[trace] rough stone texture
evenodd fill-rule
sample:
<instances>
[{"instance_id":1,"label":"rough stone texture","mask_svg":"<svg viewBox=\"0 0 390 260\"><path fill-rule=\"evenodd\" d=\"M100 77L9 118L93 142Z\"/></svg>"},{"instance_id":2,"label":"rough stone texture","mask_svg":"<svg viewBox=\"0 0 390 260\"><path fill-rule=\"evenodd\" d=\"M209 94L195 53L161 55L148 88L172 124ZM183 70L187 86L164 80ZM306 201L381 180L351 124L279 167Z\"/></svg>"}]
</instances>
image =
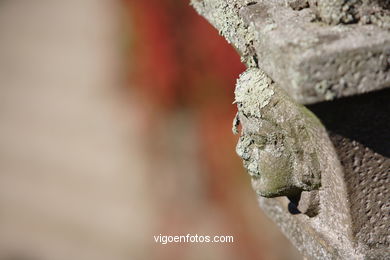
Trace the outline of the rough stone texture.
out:
<instances>
[{"instance_id":1,"label":"rough stone texture","mask_svg":"<svg viewBox=\"0 0 390 260\"><path fill-rule=\"evenodd\" d=\"M377 259L386 254L390 245L390 236L388 231L390 211L390 148L389 144L390 128L389 116L390 112L390 90L385 90L366 95L347 98L331 102L325 102L308 107L320 118L327 128L345 173L345 180L352 220L351 227L354 237L362 248L370 249L370 254L374 254L373 259Z\"/></svg>"},{"instance_id":2,"label":"rough stone texture","mask_svg":"<svg viewBox=\"0 0 390 260\"><path fill-rule=\"evenodd\" d=\"M241 97L236 101L238 105L238 119L242 126L242 133L237 148L237 152L244 160L244 164L252 178L253 187L259 196L270 197L285 195L294 200L304 190L313 190L319 188L319 179L322 187L319 191L320 203L318 210L320 214L307 220L313 230L321 234L319 237L326 237L326 246L332 249L325 254L336 255L331 250L343 255L352 255L353 250L352 241L352 232L350 228L351 218L348 205L348 199L343 170L339 162L335 151L325 130L315 116L290 98L283 90L278 87L258 69L249 69L239 78L235 95ZM246 92L249 105L243 100L241 91ZM257 103L252 101L256 96L259 98ZM254 88L263 89L252 92Z\"/></svg>"},{"instance_id":3,"label":"rough stone texture","mask_svg":"<svg viewBox=\"0 0 390 260\"><path fill-rule=\"evenodd\" d=\"M288 210L289 204L288 199L284 198L274 198L270 199L259 197L259 206L265 211L267 215L275 221L282 231L292 242L304 256L309 257L309 259L363 259L362 254L356 254L348 244L337 243L337 241L341 241L341 237L333 236L334 237L325 236L330 233L322 233L318 232L318 227L321 223L315 223L315 219L309 219L309 217L305 215L296 215Z\"/></svg>"},{"instance_id":4,"label":"rough stone texture","mask_svg":"<svg viewBox=\"0 0 390 260\"><path fill-rule=\"evenodd\" d=\"M387 0L351 0L347 1L343 0L308 0L310 7L314 9L319 19L329 24L350 23L354 23L358 22L364 24L375 24L385 28L390 28L390 2Z\"/></svg>"},{"instance_id":5,"label":"rough stone texture","mask_svg":"<svg viewBox=\"0 0 390 260\"><path fill-rule=\"evenodd\" d=\"M233 131L238 133L238 124L243 125L237 150L252 178L252 184L259 196L260 205L305 256L315 259L390 259L389 247L390 243L389 223L390 209L390 149L389 138L390 90L386 89L390 84L390 32L387 27L389 1L342 1L337 0L317 1L293 0L283 1L195 0L193 6L217 28L222 29L222 33L244 56L244 61L253 60L260 69L250 69L241 76L237 83L236 98L238 113L233 123ZM304 148L302 154L315 154L318 159L318 168L312 167L316 161L309 155L297 164L320 170L320 178L311 178L306 187L296 182L298 174L294 172L294 163L298 158L294 152ZM318 103L307 107L321 120L327 131L322 131L323 127L312 113L308 113L292 100L305 104ZM291 129L308 129L308 139L298 131L293 135ZM226 12L227 3L231 9L228 16L220 16ZM238 25L246 30L239 31L229 28ZM245 38L241 33L248 34L250 41L245 44ZM285 195L289 198L266 198ZM354 95L374 91L364 95Z\"/></svg>"},{"instance_id":6,"label":"rough stone texture","mask_svg":"<svg viewBox=\"0 0 390 260\"><path fill-rule=\"evenodd\" d=\"M302 213L310 217L314 217L314 216L318 215L319 211L320 199L318 190L315 190L311 191L303 191L298 199L295 204L296 204L297 209Z\"/></svg>"},{"instance_id":7,"label":"rough stone texture","mask_svg":"<svg viewBox=\"0 0 390 260\"><path fill-rule=\"evenodd\" d=\"M252 185L258 195L265 197L288 196L291 201L288 207L284 199L270 199L260 198L262 208L280 225L282 229L302 253L314 259L386 259L390 256L388 250L389 244L388 218L390 214L390 178L389 145L386 141L390 135L390 126L387 117L390 112L390 90L385 90L367 95L347 98L308 106L325 124L333 146L330 142L320 123L314 123L307 117L310 113L302 113L301 105L295 103L267 77L257 69L249 69L239 79L236 91L238 110L238 122L242 124L242 133L236 150L244 160L244 164L252 178ZM311 186L305 188L294 182L302 171L295 172L290 160L299 160L289 151L302 149L309 154L314 151L318 154L321 177L321 187ZM291 136L291 129L300 129L301 123L304 129L310 129L309 141L301 142L302 133ZM307 157L296 164L303 166L313 164ZM302 192L302 190L313 190L310 192ZM278 136L274 140L270 136Z\"/></svg>"},{"instance_id":8,"label":"rough stone texture","mask_svg":"<svg viewBox=\"0 0 390 260\"><path fill-rule=\"evenodd\" d=\"M246 62L252 66L257 65L296 100L301 103L306 104L372 91L390 86L390 31L374 25L360 25L356 24L345 26L326 26L322 23L317 21L313 9L305 8L299 11L293 9L283 1L204 0L193 0L192 2L197 11L207 18L238 50Z\"/></svg>"},{"instance_id":9,"label":"rough stone texture","mask_svg":"<svg viewBox=\"0 0 390 260\"><path fill-rule=\"evenodd\" d=\"M253 45L254 38L253 31L243 20L239 15L239 10L244 6L250 5L254 1L244 0L231 0L223 1L205 0L207 1L199 0L192 0L191 3L198 12L205 17L218 29L220 34L239 51L243 62L249 67L257 66L257 61Z\"/></svg>"},{"instance_id":10,"label":"rough stone texture","mask_svg":"<svg viewBox=\"0 0 390 260\"><path fill-rule=\"evenodd\" d=\"M321 169L330 163L329 158L325 155L334 153L327 153L326 149L332 149L331 145L324 128L316 117L307 109L293 100L267 76L259 69L252 68L243 73L238 80L235 92L238 114L234 124L242 123L242 131L236 151L243 160L245 166L252 178L252 184L257 193L265 197L286 196L297 196L300 192L318 189L321 183Z\"/></svg>"}]
</instances>

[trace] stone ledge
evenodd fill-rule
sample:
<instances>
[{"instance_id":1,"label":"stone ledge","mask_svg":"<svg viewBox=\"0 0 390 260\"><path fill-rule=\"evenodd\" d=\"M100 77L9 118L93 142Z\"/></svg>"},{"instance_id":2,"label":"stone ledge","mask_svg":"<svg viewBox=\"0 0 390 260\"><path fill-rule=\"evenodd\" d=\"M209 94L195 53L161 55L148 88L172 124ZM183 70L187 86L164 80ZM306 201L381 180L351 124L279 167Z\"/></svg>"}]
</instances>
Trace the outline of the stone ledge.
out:
<instances>
[{"instance_id":1,"label":"stone ledge","mask_svg":"<svg viewBox=\"0 0 390 260\"><path fill-rule=\"evenodd\" d=\"M258 66L300 103L307 104L378 90L390 86L390 31L374 25L328 25L318 22L313 22L314 14L310 7L297 11L285 5L283 1L268 1L220 0L193 0L192 3L198 12L209 20L220 32L240 53L248 66Z\"/></svg>"}]
</instances>

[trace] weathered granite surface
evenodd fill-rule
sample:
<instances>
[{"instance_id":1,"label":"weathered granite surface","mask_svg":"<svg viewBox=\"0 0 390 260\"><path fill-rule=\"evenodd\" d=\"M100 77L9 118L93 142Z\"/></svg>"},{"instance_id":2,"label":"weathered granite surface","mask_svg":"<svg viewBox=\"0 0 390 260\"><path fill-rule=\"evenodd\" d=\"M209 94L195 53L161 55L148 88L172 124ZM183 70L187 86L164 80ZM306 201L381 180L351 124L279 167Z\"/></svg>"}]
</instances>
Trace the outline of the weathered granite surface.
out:
<instances>
[{"instance_id":1,"label":"weathered granite surface","mask_svg":"<svg viewBox=\"0 0 390 260\"><path fill-rule=\"evenodd\" d=\"M389 2L378 0L347 1L337 0L289 0L285 1L267 0L252 1L238 0L192 0L194 7L214 25L220 32L238 51L249 68L238 80L235 94L238 113L233 123L233 131L242 133L236 149L252 179L252 186L259 196L260 206L281 228L303 255L311 259L390 259L390 142L390 57ZM298 103L308 104L308 110Z\"/></svg>"},{"instance_id":2,"label":"weathered granite surface","mask_svg":"<svg viewBox=\"0 0 390 260\"><path fill-rule=\"evenodd\" d=\"M389 116L390 112L390 89L366 95L346 98L335 101L320 103L307 107L318 116L327 129L341 165L341 171L335 174L335 171L323 171L321 177L322 186L319 191L317 211L312 214L305 212L311 202L307 203L305 196L310 193L302 193L300 198L290 201L286 198L276 198L270 199L259 197L260 206L277 224L299 250L310 259L389 259L390 238L389 233L390 199L390 158L390 148L389 144L390 126ZM378 109L383 112L378 114Z\"/></svg>"},{"instance_id":3,"label":"weathered granite surface","mask_svg":"<svg viewBox=\"0 0 390 260\"><path fill-rule=\"evenodd\" d=\"M390 31L385 28L371 24L367 25L353 24L347 26L339 25L329 25L316 19L316 8L304 8L300 10L295 10L284 1L278 1L218 0L193 0L192 4L200 14L207 18L219 31L240 53L245 63L251 67L259 67L290 94L294 99L301 103L306 104L377 90L390 86Z\"/></svg>"},{"instance_id":4,"label":"weathered granite surface","mask_svg":"<svg viewBox=\"0 0 390 260\"><path fill-rule=\"evenodd\" d=\"M390 235L389 237L390 194L389 190L390 184L390 149L389 145L390 127L389 115L390 111L390 89L366 95L341 99L336 101L319 103L309 107L321 120L328 130L331 139L342 167L342 172L332 176L332 171L323 172L322 179L322 186L319 192L319 204L318 215L314 214L309 216L294 204L301 204L303 199L291 202L286 198L268 199L259 197L260 206L281 228L299 250L311 259L389 259ZM329 183L334 178L341 178L339 183ZM338 185L344 186L334 194L334 189ZM338 231L342 225L345 230ZM331 193L333 197L324 197ZM339 238L347 239L347 243ZM378 114L378 109L384 112ZM336 194L343 195L338 198Z\"/></svg>"},{"instance_id":5,"label":"weathered granite surface","mask_svg":"<svg viewBox=\"0 0 390 260\"><path fill-rule=\"evenodd\" d=\"M351 229L354 240L366 253L376 255L371 259L388 259L390 255L390 234L389 230L390 222L390 122L390 88L381 91L359 96L352 97L311 105L307 107L319 117L327 129L343 168L349 208L351 215Z\"/></svg>"},{"instance_id":6,"label":"weathered granite surface","mask_svg":"<svg viewBox=\"0 0 390 260\"><path fill-rule=\"evenodd\" d=\"M319 19L330 24L336 24L343 23L347 24L354 23L368 24L372 23L385 28L390 28L390 1L386 0L351 0L347 1L343 0L303 0L303 2L310 3L310 7L314 9Z\"/></svg>"},{"instance_id":7,"label":"weathered granite surface","mask_svg":"<svg viewBox=\"0 0 390 260\"><path fill-rule=\"evenodd\" d=\"M236 101L238 108L238 116L234 121L235 133L239 122L242 126L240 139L236 151L243 159L244 165L252 179L252 186L258 195L266 212L272 216L290 238L305 255L317 259L364 259L374 253L377 257L386 255L384 250L389 246L388 231L383 227L387 224L389 190L390 180L388 176L390 168L390 159L367 148L352 137L341 132L336 128L332 131L332 125L339 125L325 116L332 117L329 112L342 108L351 113L351 108L343 104L335 107L332 102L309 107L322 117L325 123L329 125L328 133L316 116L294 101L277 85L260 70L252 68L243 73L238 80L236 90ZM289 207L279 205L280 199L263 199L285 195L291 202ZM368 112L374 102L370 102L365 101L352 103ZM276 207L282 207L283 211L277 211L281 216L275 216ZM383 108L390 106L382 102ZM288 225L279 221L287 221ZM363 131L368 129L361 126ZM290 217L291 213L297 216Z\"/></svg>"},{"instance_id":8,"label":"weathered granite surface","mask_svg":"<svg viewBox=\"0 0 390 260\"><path fill-rule=\"evenodd\" d=\"M236 151L243 160L246 168L251 176L253 187L258 194L265 197L288 196L297 196L303 191L311 191L319 188L321 184L321 169L325 169L335 161L333 148L328 137L325 129L315 115L303 106L297 103L259 69L252 68L243 73L238 80L235 92L235 102L238 108L237 116L233 126L237 128L239 123L243 125ZM237 129L233 129L237 133Z\"/></svg>"}]
</instances>

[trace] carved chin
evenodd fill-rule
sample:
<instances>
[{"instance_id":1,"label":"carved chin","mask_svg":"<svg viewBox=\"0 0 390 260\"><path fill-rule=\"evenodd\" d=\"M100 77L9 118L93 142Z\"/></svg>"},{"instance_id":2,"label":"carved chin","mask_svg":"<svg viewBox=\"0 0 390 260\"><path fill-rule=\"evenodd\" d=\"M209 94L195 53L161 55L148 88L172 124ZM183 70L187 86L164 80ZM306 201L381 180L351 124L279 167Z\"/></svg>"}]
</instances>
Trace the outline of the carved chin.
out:
<instances>
[{"instance_id":1,"label":"carved chin","mask_svg":"<svg viewBox=\"0 0 390 260\"><path fill-rule=\"evenodd\" d=\"M271 198L283 196L293 196L298 195L301 191L300 189L293 185L287 185L281 186L277 188L270 188L266 181L264 181L264 178L260 177L253 177L251 180L253 190L257 193L257 195L264 197Z\"/></svg>"},{"instance_id":2,"label":"carved chin","mask_svg":"<svg viewBox=\"0 0 390 260\"><path fill-rule=\"evenodd\" d=\"M247 171L250 176L255 178L258 177L259 179L260 175L258 163L256 160L245 161L245 160L243 161L244 167Z\"/></svg>"},{"instance_id":3,"label":"carved chin","mask_svg":"<svg viewBox=\"0 0 390 260\"><path fill-rule=\"evenodd\" d=\"M281 190L269 189L265 183L266 183L263 178L259 177L253 177L251 180L252 187L256 194L261 196L270 198L280 196L279 193L280 195Z\"/></svg>"},{"instance_id":4,"label":"carved chin","mask_svg":"<svg viewBox=\"0 0 390 260\"><path fill-rule=\"evenodd\" d=\"M282 196L291 194L292 195L296 194L299 191L294 182L294 175L292 167L292 163L289 152L276 156L274 151L268 149L260 152L258 160L254 160L251 164L256 164L257 167L253 169L247 167L247 169L250 174L252 178L252 185L255 191L260 195L266 197L271 197Z\"/></svg>"}]
</instances>

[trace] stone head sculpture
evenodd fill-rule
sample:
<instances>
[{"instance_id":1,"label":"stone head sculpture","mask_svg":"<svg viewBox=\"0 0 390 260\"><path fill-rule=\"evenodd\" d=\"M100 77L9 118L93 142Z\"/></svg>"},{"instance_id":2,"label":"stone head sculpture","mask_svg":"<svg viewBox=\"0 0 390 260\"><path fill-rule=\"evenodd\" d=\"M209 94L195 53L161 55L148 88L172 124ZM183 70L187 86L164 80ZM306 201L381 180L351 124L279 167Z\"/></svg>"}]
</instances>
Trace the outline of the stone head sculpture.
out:
<instances>
[{"instance_id":1,"label":"stone head sculpture","mask_svg":"<svg viewBox=\"0 0 390 260\"><path fill-rule=\"evenodd\" d=\"M273 83L271 79L258 69L249 69L238 78L235 94L235 102L238 108L238 112L233 123L233 132L238 133L238 124L242 125L241 134L236 149L237 153L243 160L244 165L251 177L254 190L260 195L265 197L288 196L294 196L299 194L303 191L311 191L319 188L321 184L321 144L317 142L322 135L326 135L326 131L318 119L307 109L293 100L281 89Z\"/></svg>"}]
</instances>

